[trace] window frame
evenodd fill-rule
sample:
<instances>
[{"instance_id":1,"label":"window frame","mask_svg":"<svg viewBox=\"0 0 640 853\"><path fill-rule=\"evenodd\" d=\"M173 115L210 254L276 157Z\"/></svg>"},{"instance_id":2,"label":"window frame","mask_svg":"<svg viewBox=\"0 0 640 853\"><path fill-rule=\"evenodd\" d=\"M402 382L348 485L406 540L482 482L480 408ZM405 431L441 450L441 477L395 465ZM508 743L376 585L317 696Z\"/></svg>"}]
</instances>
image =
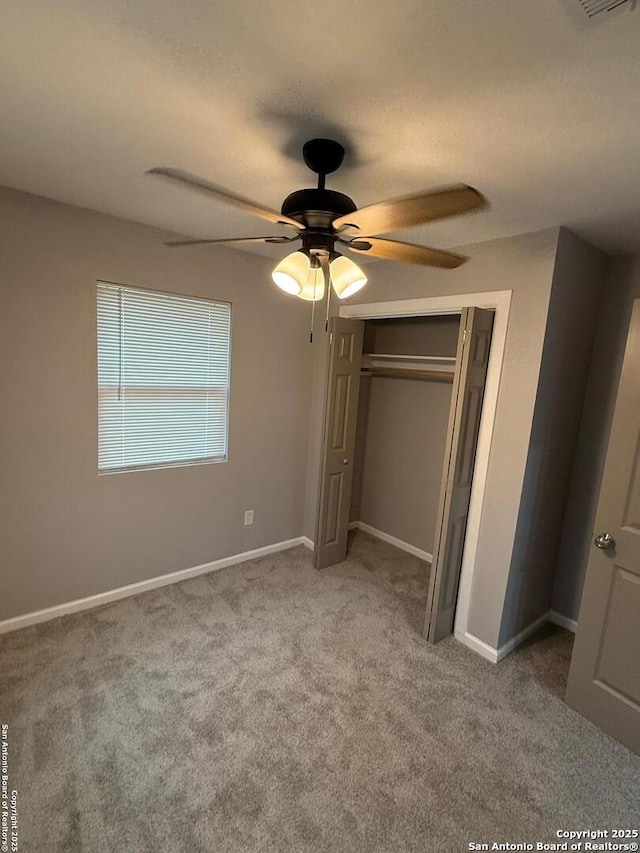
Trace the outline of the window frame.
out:
<instances>
[{"instance_id":1,"label":"window frame","mask_svg":"<svg viewBox=\"0 0 640 853\"><path fill-rule=\"evenodd\" d=\"M230 300L214 299L188 293L127 284L102 278L95 280L95 310L94 315L96 323L96 405L97 421L96 425L97 451L97 460L96 469L99 476L176 468L181 468L224 463L229 461L232 362L233 334L233 304ZM142 464L134 464L117 467L100 468L100 409L99 336L100 330L98 317L99 307L99 289L101 285L180 299L190 299L227 307L229 321L225 421L224 427L225 451L223 455L212 457L198 457L180 460L172 460Z\"/></svg>"}]
</instances>

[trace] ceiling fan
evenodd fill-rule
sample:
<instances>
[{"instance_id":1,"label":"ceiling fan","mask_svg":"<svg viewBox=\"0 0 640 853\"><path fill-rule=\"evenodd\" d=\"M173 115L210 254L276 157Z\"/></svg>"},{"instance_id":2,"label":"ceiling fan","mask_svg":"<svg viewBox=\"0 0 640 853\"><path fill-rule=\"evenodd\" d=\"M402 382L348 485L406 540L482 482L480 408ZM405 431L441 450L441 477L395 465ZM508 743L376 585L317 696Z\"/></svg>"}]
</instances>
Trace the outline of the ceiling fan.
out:
<instances>
[{"instance_id":1,"label":"ceiling fan","mask_svg":"<svg viewBox=\"0 0 640 853\"><path fill-rule=\"evenodd\" d=\"M277 265L272 274L275 283L285 291L313 303L325 297L325 280L329 280L338 297L343 299L353 295L367 282L366 276L352 260L336 251L337 246L353 253L435 267L454 268L465 262L466 258L453 253L381 237L376 235L457 215L485 206L486 201L479 192L465 185L442 191L418 193L369 205L359 209L348 195L325 188L325 176L339 169L345 153L342 145L334 140L317 138L306 142L303 148L303 159L307 166L318 175L318 187L293 191L284 201L280 213L193 175L175 168L155 167L147 172L201 192L269 222L290 228L293 233L279 236L181 240L165 243L173 247L207 244L257 243L288 244L300 240L302 247L286 257Z\"/></svg>"}]
</instances>

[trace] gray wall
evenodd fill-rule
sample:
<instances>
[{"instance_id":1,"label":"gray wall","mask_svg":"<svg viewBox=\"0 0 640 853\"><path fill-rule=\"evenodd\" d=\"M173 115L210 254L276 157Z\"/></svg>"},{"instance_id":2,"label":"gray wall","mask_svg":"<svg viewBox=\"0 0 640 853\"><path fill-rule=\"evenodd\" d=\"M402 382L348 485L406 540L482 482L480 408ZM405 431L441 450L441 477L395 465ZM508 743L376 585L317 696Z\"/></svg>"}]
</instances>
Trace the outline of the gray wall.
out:
<instances>
[{"instance_id":1,"label":"gray wall","mask_svg":"<svg viewBox=\"0 0 640 853\"><path fill-rule=\"evenodd\" d=\"M0 398L3 404L0 425L0 562L3 585L0 620L300 535L302 531L312 360L308 339L308 306L277 291L269 277L273 262L228 249L205 247L171 251L161 244L168 235L154 229L9 190L0 190L0 289ZM97 476L97 422L95 280L103 279L233 302L233 337L229 461L225 463ZM255 508L255 526L243 527L243 510Z\"/></svg>"},{"instance_id":2,"label":"gray wall","mask_svg":"<svg viewBox=\"0 0 640 853\"><path fill-rule=\"evenodd\" d=\"M608 264L600 303L589 376L583 403L581 420L565 514L565 522L560 543L552 604L554 610L574 620L578 619L584 577L592 543L593 528L605 458L629 323L634 299L640 298L640 256L611 259Z\"/></svg>"},{"instance_id":3,"label":"gray wall","mask_svg":"<svg viewBox=\"0 0 640 853\"><path fill-rule=\"evenodd\" d=\"M452 385L447 382L364 376L361 382L351 513L351 520L358 520L432 554ZM365 350L375 352L456 356L459 316L444 316L413 320L370 322L366 323Z\"/></svg>"},{"instance_id":4,"label":"gray wall","mask_svg":"<svg viewBox=\"0 0 640 853\"><path fill-rule=\"evenodd\" d=\"M409 379L373 377L361 381L370 388L368 403L361 494L353 506L352 517L432 554L451 393L451 383L417 381Z\"/></svg>"},{"instance_id":5,"label":"gray wall","mask_svg":"<svg viewBox=\"0 0 640 853\"><path fill-rule=\"evenodd\" d=\"M578 435L607 256L565 229L561 229L559 237L537 395L513 554L500 637L501 645L549 611L567 498L569 493L576 443Z\"/></svg>"},{"instance_id":6,"label":"gray wall","mask_svg":"<svg viewBox=\"0 0 640 853\"><path fill-rule=\"evenodd\" d=\"M460 314L427 317L401 318L390 320L382 320L366 321L364 352L417 355L436 355L450 357L455 357L457 353L458 333L460 322Z\"/></svg>"},{"instance_id":7,"label":"gray wall","mask_svg":"<svg viewBox=\"0 0 640 853\"><path fill-rule=\"evenodd\" d=\"M352 301L367 303L413 298L503 290L512 290L511 309L481 521L474 578L474 600L469 615L468 631L494 648L498 642L532 424L559 229L554 229L463 247L461 251L470 257L470 261L456 270L439 270L382 262L367 266L369 284ZM306 532L313 539L317 499L317 477L308 477ZM320 458L318 431L311 436L310 461Z\"/></svg>"}]
</instances>

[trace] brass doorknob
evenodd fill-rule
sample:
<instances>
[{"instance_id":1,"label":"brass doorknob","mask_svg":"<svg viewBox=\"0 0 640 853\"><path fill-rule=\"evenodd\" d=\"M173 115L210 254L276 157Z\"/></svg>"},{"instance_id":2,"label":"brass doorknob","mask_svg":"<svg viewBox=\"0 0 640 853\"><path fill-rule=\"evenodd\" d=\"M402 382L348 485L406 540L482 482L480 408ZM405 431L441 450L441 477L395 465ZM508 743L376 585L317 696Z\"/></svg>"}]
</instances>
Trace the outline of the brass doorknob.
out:
<instances>
[{"instance_id":1,"label":"brass doorknob","mask_svg":"<svg viewBox=\"0 0 640 853\"><path fill-rule=\"evenodd\" d=\"M615 548L616 543L614 538L610 534L606 533L602 533L595 538L594 543L596 547L602 550L610 550Z\"/></svg>"},{"instance_id":2,"label":"brass doorknob","mask_svg":"<svg viewBox=\"0 0 640 853\"><path fill-rule=\"evenodd\" d=\"M349 462L348 458L343 458L342 462L344 465L348 465L349 463Z\"/></svg>"}]
</instances>

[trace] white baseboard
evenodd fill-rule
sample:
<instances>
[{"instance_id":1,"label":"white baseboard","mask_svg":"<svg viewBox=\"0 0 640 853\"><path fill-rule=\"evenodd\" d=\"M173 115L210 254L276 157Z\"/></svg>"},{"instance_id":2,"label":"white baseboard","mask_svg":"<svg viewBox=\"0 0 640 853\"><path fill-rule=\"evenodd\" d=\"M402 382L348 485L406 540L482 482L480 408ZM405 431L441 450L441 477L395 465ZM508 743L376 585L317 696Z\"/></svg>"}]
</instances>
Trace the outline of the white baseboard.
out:
<instances>
[{"instance_id":1,"label":"white baseboard","mask_svg":"<svg viewBox=\"0 0 640 853\"><path fill-rule=\"evenodd\" d=\"M433 559L432 554L371 526L360 521L350 523L350 527L357 528L369 534L425 561L431 563Z\"/></svg>"},{"instance_id":2,"label":"white baseboard","mask_svg":"<svg viewBox=\"0 0 640 853\"><path fill-rule=\"evenodd\" d=\"M548 612L533 621L520 632L497 649L497 662L500 661L510 653L532 634L549 621L549 614Z\"/></svg>"},{"instance_id":3,"label":"white baseboard","mask_svg":"<svg viewBox=\"0 0 640 853\"><path fill-rule=\"evenodd\" d=\"M467 632L462 632L456 631L453 636L460 642L487 660L493 663L498 663L498 650L494 648Z\"/></svg>"},{"instance_id":4,"label":"white baseboard","mask_svg":"<svg viewBox=\"0 0 640 853\"><path fill-rule=\"evenodd\" d=\"M303 536L272 544L200 565L173 572L97 594L5 620L0 622L0 634L6 633L57 618L61 616L89 609L144 592L172 584L214 571L289 549L308 542Z\"/></svg>"},{"instance_id":5,"label":"white baseboard","mask_svg":"<svg viewBox=\"0 0 640 853\"><path fill-rule=\"evenodd\" d=\"M575 631L577 623L550 610L532 622L516 635L497 649L469 633L456 631L454 635L456 639L486 659L494 663L498 663L506 657L541 627L548 622L559 625L571 631Z\"/></svg>"},{"instance_id":6,"label":"white baseboard","mask_svg":"<svg viewBox=\"0 0 640 853\"><path fill-rule=\"evenodd\" d=\"M551 610L549 613L549 622L559 626L571 632L575 633L577 629L577 622L555 611Z\"/></svg>"},{"instance_id":7,"label":"white baseboard","mask_svg":"<svg viewBox=\"0 0 640 853\"><path fill-rule=\"evenodd\" d=\"M431 554L371 526L359 521L351 521L348 526L349 530L359 529L402 550L430 563L432 562L432 556ZM302 537L304 545L309 549L313 550L315 542L307 537Z\"/></svg>"}]
</instances>

